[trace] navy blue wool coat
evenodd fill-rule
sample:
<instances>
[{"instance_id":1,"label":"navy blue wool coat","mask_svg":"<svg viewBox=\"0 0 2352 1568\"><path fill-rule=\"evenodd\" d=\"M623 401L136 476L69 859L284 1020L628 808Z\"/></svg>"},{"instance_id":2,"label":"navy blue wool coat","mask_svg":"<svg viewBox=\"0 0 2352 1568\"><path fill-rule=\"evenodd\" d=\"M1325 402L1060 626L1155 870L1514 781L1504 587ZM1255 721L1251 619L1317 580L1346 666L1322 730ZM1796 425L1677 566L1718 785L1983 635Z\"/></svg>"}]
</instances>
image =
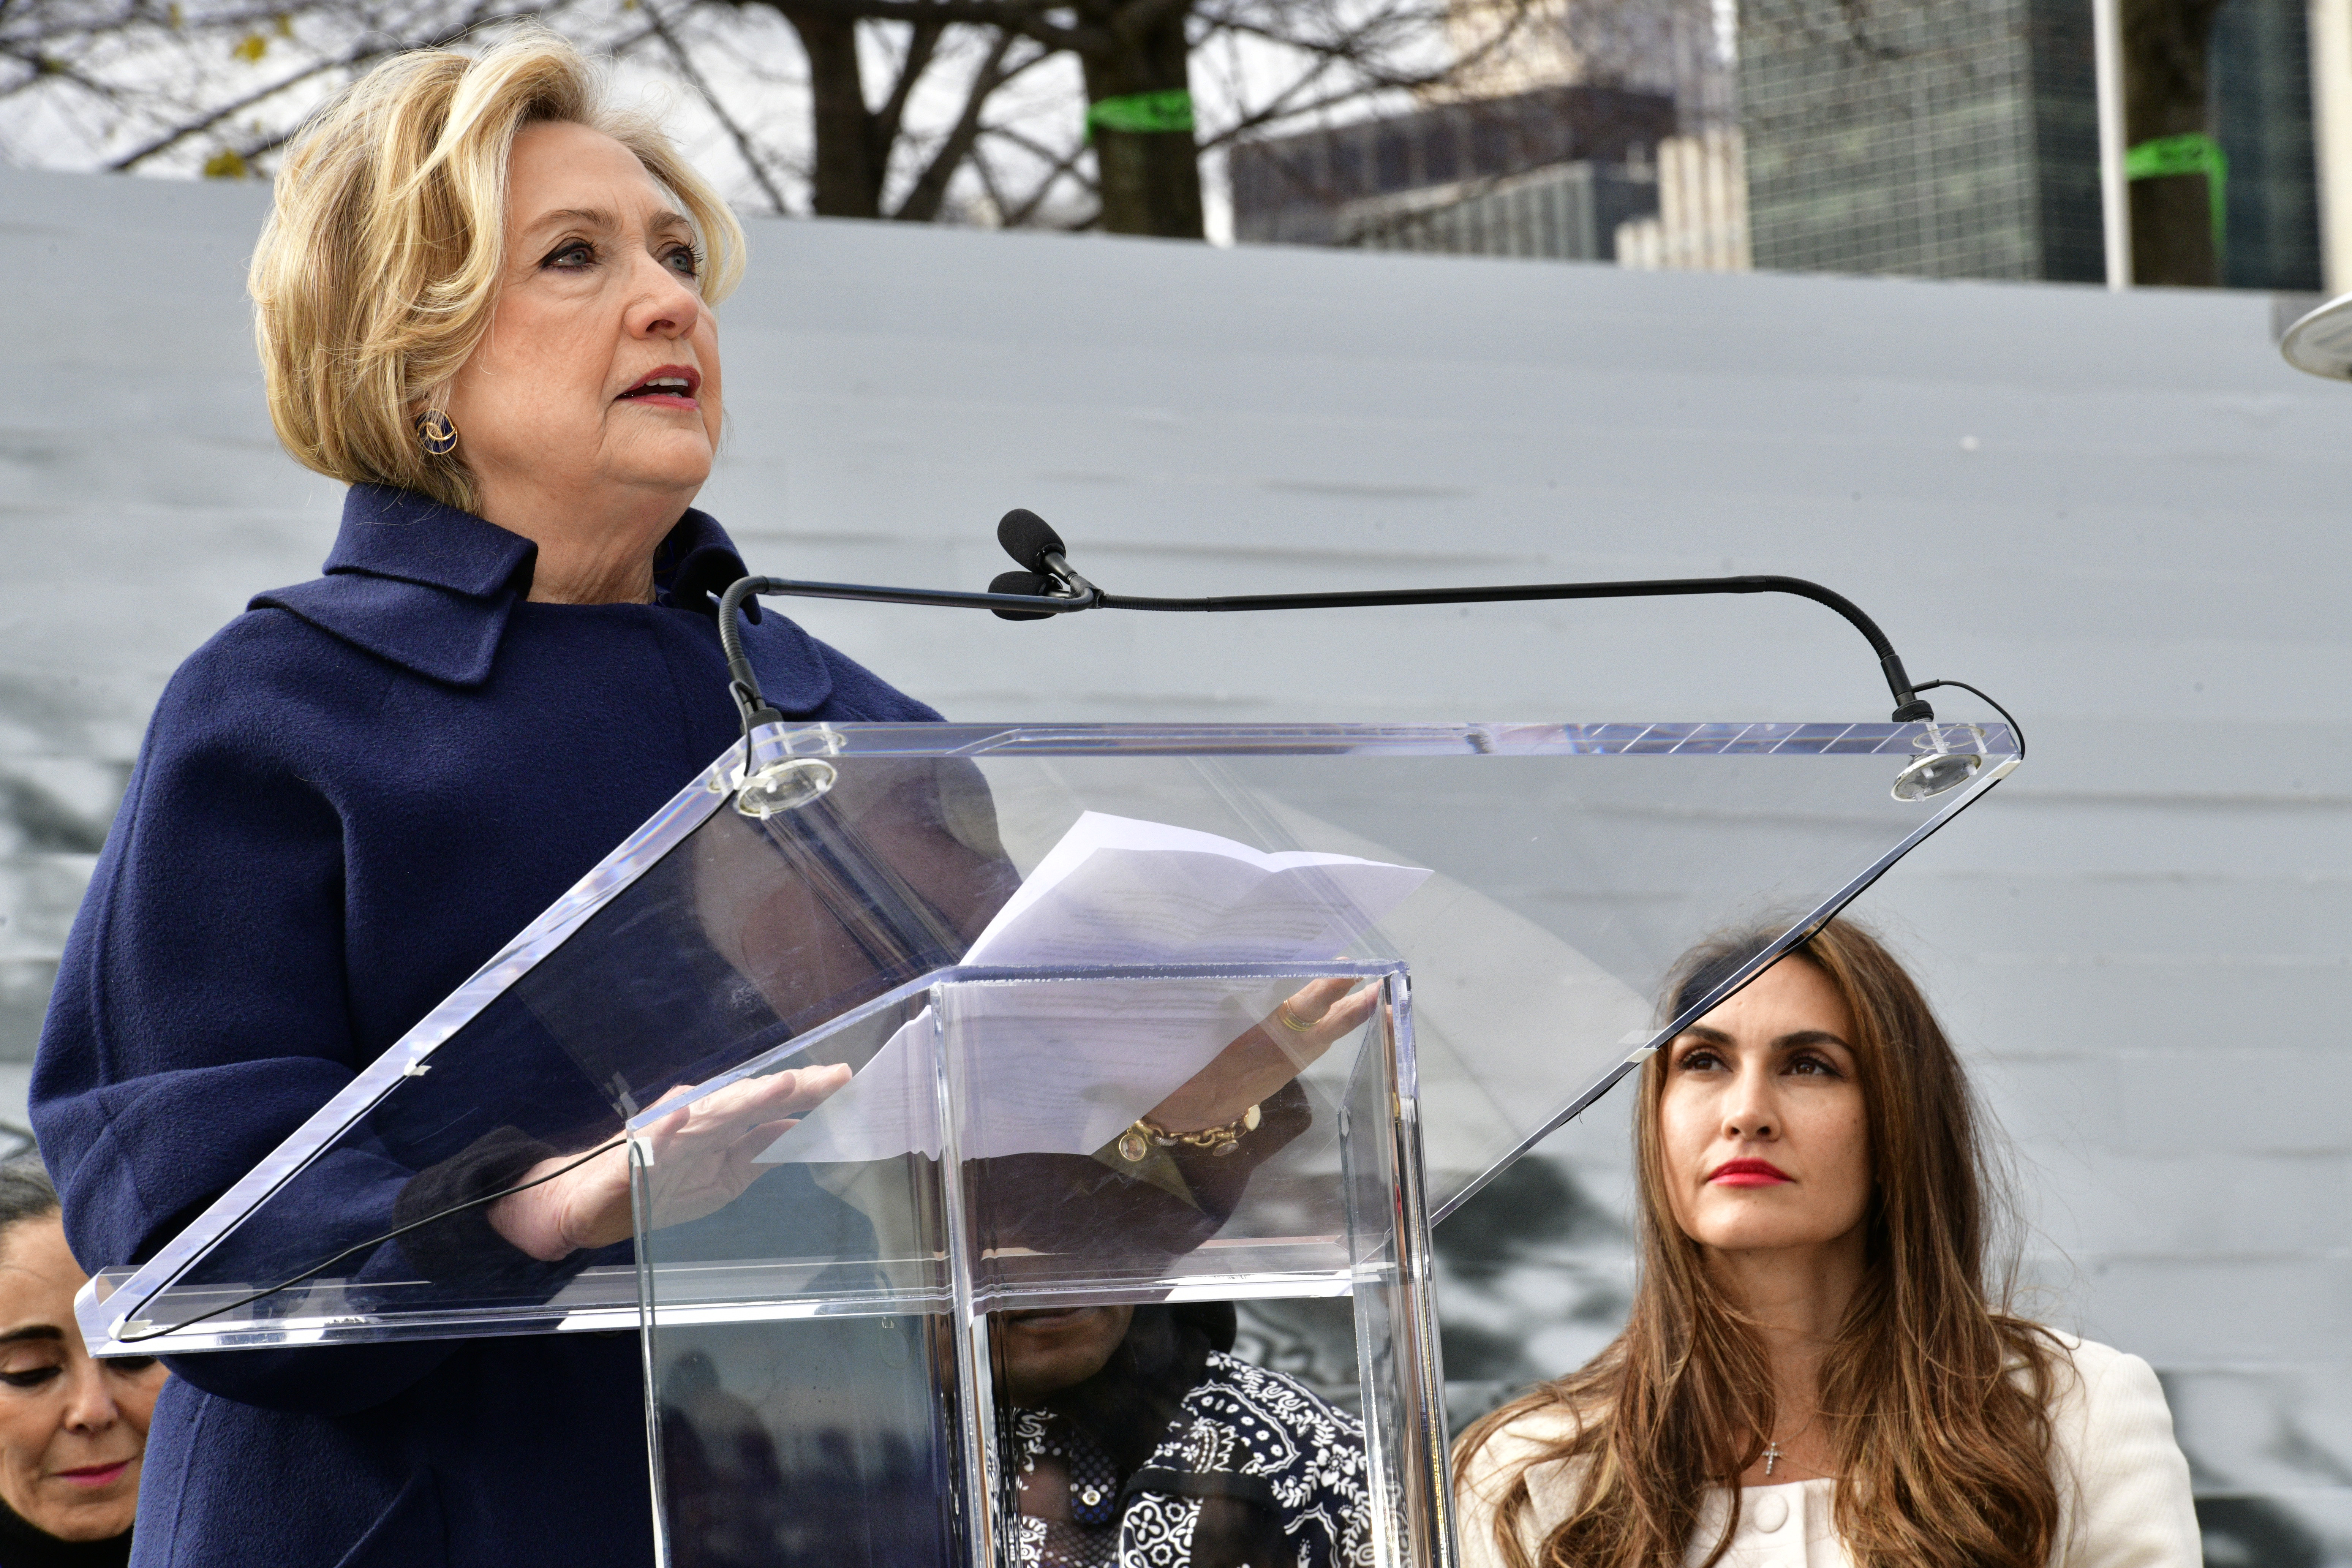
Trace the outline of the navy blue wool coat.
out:
<instances>
[{"instance_id":1,"label":"navy blue wool coat","mask_svg":"<svg viewBox=\"0 0 2352 1568\"><path fill-rule=\"evenodd\" d=\"M65 952L32 1083L32 1116L78 1258L92 1268L144 1260L721 752L739 733L717 636L712 591L743 571L719 526L688 510L656 554L657 604L570 605L527 602L536 546L484 521L406 492L355 487L321 579L262 595L181 668L165 690ZM512 1568L533 1563L644 1568L653 1555L639 1352L635 1333L506 1338L176 1357L150 1435L133 1563L141 1568ZM792 718L908 721L940 716L772 613L746 628L749 652L770 702ZM556 812L534 780L555 759L578 781Z\"/></svg>"}]
</instances>

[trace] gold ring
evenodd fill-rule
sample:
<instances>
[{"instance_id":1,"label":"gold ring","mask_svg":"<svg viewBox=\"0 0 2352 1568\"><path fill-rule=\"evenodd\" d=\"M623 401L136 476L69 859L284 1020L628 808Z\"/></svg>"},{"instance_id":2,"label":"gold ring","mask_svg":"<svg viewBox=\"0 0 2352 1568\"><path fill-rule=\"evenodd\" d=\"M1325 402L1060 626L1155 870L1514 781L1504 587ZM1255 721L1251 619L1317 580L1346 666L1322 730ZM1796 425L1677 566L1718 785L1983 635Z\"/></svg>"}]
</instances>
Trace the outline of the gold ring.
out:
<instances>
[{"instance_id":1,"label":"gold ring","mask_svg":"<svg viewBox=\"0 0 2352 1568\"><path fill-rule=\"evenodd\" d=\"M1276 1017L1283 1026L1290 1031L1303 1034L1312 1032L1316 1025L1300 1021L1293 1016L1286 1003L1277 1007Z\"/></svg>"}]
</instances>

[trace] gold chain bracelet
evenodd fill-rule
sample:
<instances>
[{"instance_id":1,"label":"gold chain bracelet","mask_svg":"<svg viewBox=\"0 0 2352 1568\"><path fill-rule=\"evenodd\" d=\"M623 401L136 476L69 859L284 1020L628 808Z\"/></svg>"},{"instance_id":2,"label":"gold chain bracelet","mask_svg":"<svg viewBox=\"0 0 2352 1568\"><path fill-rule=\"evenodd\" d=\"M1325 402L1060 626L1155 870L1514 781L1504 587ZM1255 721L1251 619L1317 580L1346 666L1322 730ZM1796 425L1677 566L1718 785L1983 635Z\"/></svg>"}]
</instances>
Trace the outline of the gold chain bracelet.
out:
<instances>
[{"instance_id":1,"label":"gold chain bracelet","mask_svg":"<svg viewBox=\"0 0 2352 1568\"><path fill-rule=\"evenodd\" d=\"M1138 1119L1116 1142L1120 1157L1130 1163L1142 1163L1154 1147L1167 1148L1179 1145L1209 1149L1216 1158L1233 1154L1242 1136L1255 1130L1262 1122L1261 1105L1253 1104L1235 1119L1222 1125L1183 1133L1170 1132L1145 1117Z\"/></svg>"}]
</instances>

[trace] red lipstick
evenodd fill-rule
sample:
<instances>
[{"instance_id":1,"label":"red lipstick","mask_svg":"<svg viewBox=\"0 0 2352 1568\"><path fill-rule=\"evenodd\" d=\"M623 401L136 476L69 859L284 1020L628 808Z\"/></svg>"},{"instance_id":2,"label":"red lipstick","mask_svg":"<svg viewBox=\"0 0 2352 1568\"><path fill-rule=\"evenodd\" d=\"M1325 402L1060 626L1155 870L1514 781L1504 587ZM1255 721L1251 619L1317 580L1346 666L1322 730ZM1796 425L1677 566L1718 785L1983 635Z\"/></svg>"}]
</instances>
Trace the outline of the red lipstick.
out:
<instances>
[{"instance_id":1,"label":"red lipstick","mask_svg":"<svg viewBox=\"0 0 2352 1568\"><path fill-rule=\"evenodd\" d=\"M698 371L688 365L664 365L648 372L620 395L619 399L662 406L692 410L698 406L696 400L701 379Z\"/></svg>"},{"instance_id":2,"label":"red lipstick","mask_svg":"<svg viewBox=\"0 0 2352 1568\"><path fill-rule=\"evenodd\" d=\"M1751 1187L1787 1184L1792 1179L1770 1163L1759 1159L1738 1159L1718 1166L1709 1174L1708 1183L1728 1186Z\"/></svg>"}]
</instances>

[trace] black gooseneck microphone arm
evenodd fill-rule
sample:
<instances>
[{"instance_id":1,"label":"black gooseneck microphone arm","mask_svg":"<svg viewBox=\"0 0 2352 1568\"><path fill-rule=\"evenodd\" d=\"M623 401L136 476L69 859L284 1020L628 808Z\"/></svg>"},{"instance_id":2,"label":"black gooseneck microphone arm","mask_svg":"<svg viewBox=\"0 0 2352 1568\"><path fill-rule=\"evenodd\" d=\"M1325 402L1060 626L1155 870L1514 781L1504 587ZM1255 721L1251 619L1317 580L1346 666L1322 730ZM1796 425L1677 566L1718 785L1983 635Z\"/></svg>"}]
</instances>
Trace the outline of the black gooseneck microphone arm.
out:
<instances>
[{"instance_id":1,"label":"black gooseneck microphone arm","mask_svg":"<svg viewBox=\"0 0 2352 1568\"><path fill-rule=\"evenodd\" d=\"M1839 614L1869 641L1895 700L1893 722L1932 721L1934 715L1890 641L1874 620L1851 600L1821 584L1790 576L1762 574L1662 580L1168 598L1111 595L1094 585L1070 567L1059 535L1033 512L1016 509L1001 521L997 536L1011 555L1029 570L1001 574L985 593L899 588L747 576L729 586L720 601L719 626L733 692L748 733L756 724L780 721L782 716L765 703L743 648L739 617L744 600L756 594L991 610L1006 619L1029 620L1095 609L1207 613L1775 593L1808 598Z\"/></svg>"}]
</instances>

